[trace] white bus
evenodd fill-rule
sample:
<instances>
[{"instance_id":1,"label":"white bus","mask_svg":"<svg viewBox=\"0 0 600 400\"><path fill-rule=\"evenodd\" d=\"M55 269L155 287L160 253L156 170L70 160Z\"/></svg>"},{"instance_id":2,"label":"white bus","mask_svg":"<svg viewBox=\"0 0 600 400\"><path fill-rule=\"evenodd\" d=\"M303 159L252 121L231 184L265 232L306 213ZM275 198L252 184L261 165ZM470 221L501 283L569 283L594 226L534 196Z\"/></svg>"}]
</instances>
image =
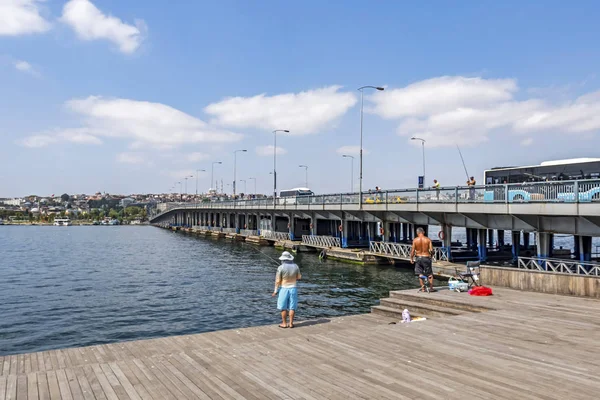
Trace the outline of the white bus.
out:
<instances>
[{"instance_id":1,"label":"white bus","mask_svg":"<svg viewBox=\"0 0 600 400\"><path fill-rule=\"evenodd\" d=\"M295 188L293 189L285 190L281 190L279 194L279 204L294 204L298 203L301 204L303 198L306 198L306 203L309 196L315 195L309 188Z\"/></svg>"}]
</instances>

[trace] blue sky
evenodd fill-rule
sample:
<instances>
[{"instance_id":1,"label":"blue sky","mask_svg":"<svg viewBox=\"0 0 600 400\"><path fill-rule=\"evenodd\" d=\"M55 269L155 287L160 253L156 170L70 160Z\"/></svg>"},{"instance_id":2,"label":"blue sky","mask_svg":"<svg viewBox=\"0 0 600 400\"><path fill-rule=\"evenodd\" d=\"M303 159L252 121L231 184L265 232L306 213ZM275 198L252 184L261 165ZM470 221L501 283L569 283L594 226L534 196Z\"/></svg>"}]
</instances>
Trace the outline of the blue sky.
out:
<instances>
[{"instance_id":1,"label":"blue sky","mask_svg":"<svg viewBox=\"0 0 600 400\"><path fill-rule=\"evenodd\" d=\"M289 129L292 133L278 136L278 188L304 186L304 170L297 165L309 165L309 186L317 192L350 191L350 160L340 154L355 154L354 187L358 187L358 161L360 94L356 89L364 85L384 85L385 92L365 92L364 139L364 187L398 188L415 186L422 167L420 146L409 138L414 134L426 139L427 183L436 178L444 185L464 184L465 176L455 145L460 144L470 173L481 180L483 170L500 165L529 165L552 159L595 156L600 120L600 80L597 75L600 59L597 18L600 7L596 2L579 1L576 8L557 1L505 2L404 2L316 1L294 2L200 1L188 2L93 0L0 0L0 161L0 196L105 191L111 193L165 192L199 168L209 171L199 176L200 192L209 188L212 161L224 162L215 168L215 178L230 183L233 179L233 150L248 149L246 154L238 154L237 179L256 178L259 192L272 192L272 129ZM188 191L195 192L195 178L189 178Z\"/></svg>"}]
</instances>

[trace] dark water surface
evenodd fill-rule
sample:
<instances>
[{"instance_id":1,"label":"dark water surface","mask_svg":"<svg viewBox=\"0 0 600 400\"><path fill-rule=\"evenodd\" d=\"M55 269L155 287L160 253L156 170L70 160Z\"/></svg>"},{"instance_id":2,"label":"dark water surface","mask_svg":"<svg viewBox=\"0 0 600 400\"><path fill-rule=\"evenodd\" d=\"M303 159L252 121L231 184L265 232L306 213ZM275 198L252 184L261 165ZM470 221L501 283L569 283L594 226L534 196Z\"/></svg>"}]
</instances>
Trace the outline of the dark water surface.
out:
<instances>
[{"instance_id":1,"label":"dark water surface","mask_svg":"<svg viewBox=\"0 0 600 400\"><path fill-rule=\"evenodd\" d=\"M90 226L86 227L22 226L0 226L0 355L201 332L277 323L276 299L272 297L276 264L266 256L277 258L280 253L273 248L255 247L247 244L193 237L148 226ZM304 278L299 285L300 299L298 319L320 318L364 313L391 289L416 287L416 280L410 270L391 266L357 266L330 261L321 264L316 255L302 253L296 258Z\"/></svg>"}]
</instances>

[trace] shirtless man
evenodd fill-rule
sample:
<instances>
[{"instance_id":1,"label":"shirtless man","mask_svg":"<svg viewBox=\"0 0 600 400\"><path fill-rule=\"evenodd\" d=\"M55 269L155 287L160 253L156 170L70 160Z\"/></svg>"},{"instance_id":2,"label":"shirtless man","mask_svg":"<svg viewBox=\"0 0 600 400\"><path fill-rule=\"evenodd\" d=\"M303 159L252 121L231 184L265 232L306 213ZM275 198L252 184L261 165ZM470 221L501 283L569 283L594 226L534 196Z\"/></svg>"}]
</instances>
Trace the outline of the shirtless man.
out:
<instances>
[{"instance_id":1,"label":"shirtless man","mask_svg":"<svg viewBox=\"0 0 600 400\"><path fill-rule=\"evenodd\" d=\"M431 240L426 236L425 236L423 228L419 227L417 230L417 238L414 239L410 253L410 260L411 264L415 264L415 272L419 279L421 286L421 291L425 291L425 283L421 276L427 276L430 289L430 291L434 291L433 286L432 258L433 248ZM416 253L416 264L414 258Z\"/></svg>"}]
</instances>

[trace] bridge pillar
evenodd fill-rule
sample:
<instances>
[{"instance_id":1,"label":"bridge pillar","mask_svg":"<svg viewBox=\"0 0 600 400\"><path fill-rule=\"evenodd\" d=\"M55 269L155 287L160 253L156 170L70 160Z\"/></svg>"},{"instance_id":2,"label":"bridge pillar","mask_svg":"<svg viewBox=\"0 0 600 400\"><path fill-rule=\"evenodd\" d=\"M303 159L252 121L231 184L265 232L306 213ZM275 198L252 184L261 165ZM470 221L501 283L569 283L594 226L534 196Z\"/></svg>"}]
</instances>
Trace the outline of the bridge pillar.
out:
<instances>
[{"instance_id":1,"label":"bridge pillar","mask_svg":"<svg viewBox=\"0 0 600 400\"><path fill-rule=\"evenodd\" d=\"M537 254L538 258L542 259L551 257L552 252L553 240L553 234L549 233L537 232Z\"/></svg>"},{"instance_id":2,"label":"bridge pillar","mask_svg":"<svg viewBox=\"0 0 600 400\"><path fill-rule=\"evenodd\" d=\"M311 220L309 228L310 228L310 234L311 236L315 236L317 228L317 218L315 213L312 213L311 216Z\"/></svg>"},{"instance_id":3,"label":"bridge pillar","mask_svg":"<svg viewBox=\"0 0 600 400\"><path fill-rule=\"evenodd\" d=\"M492 229L488 229L488 248L494 248L494 230Z\"/></svg>"},{"instance_id":4,"label":"bridge pillar","mask_svg":"<svg viewBox=\"0 0 600 400\"><path fill-rule=\"evenodd\" d=\"M531 235L530 237L530 232L524 232L523 237L523 246L525 250L529 249L530 245L530 241Z\"/></svg>"},{"instance_id":5,"label":"bridge pillar","mask_svg":"<svg viewBox=\"0 0 600 400\"><path fill-rule=\"evenodd\" d=\"M393 223L392 223L385 221L382 224L384 230L383 241L386 242L391 242L393 237L392 232L393 227Z\"/></svg>"},{"instance_id":6,"label":"bridge pillar","mask_svg":"<svg viewBox=\"0 0 600 400\"><path fill-rule=\"evenodd\" d=\"M498 237L498 246L501 250L504 247L505 243L505 231L503 230L499 230L497 231Z\"/></svg>"},{"instance_id":7,"label":"bridge pillar","mask_svg":"<svg viewBox=\"0 0 600 400\"><path fill-rule=\"evenodd\" d=\"M340 223L342 225L343 229L341 237L341 244L342 248L347 248L348 246L349 223L347 220L346 220L341 220Z\"/></svg>"},{"instance_id":8,"label":"bridge pillar","mask_svg":"<svg viewBox=\"0 0 600 400\"><path fill-rule=\"evenodd\" d=\"M472 239L471 228L465 228L466 230L466 240L467 248L471 249L472 247Z\"/></svg>"},{"instance_id":9,"label":"bridge pillar","mask_svg":"<svg viewBox=\"0 0 600 400\"><path fill-rule=\"evenodd\" d=\"M408 223L403 223L401 224L402 236L402 241L404 242L408 242Z\"/></svg>"},{"instance_id":10,"label":"bridge pillar","mask_svg":"<svg viewBox=\"0 0 600 400\"><path fill-rule=\"evenodd\" d=\"M441 226L441 233L442 231L444 237L442 241L443 242L442 244L447 253L448 259L448 261L452 261L451 247L452 239L452 227L449 225L445 224Z\"/></svg>"},{"instance_id":11,"label":"bridge pillar","mask_svg":"<svg viewBox=\"0 0 600 400\"><path fill-rule=\"evenodd\" d=\"M487 259L487 246L486 242L487 234L487 229L477 229L478 243L479 243L478 248L478 253L480 262L481 261L486 261Z\"/></svg>"},{"instance_id":12,"label":"bridge pillar","mask_svg":"<svg viewBox=\"0 0 600 400\"><path fill-rule=\"evenodd\" d=\"M295 220L293 214L289 214L288 217L288 229L290 237L291 240L295 240L294 234L295 230Z\"/></svg>"},{"instance_id":13,"label":"bridge pillar","mask_svg":"<svg viewBox=\"0 0 600 400\"><path fill-rule=\"evenodd\" d=\"M590 262L592 255L592 236L579 236L577 242L579 249L578 248L579 257L580 262Z\"/></svg>"},{"instance_id":14,"label":"bridge pillar","mask_svg":"<svg viewBox=\"0 0 600 400\"><path fill-rule=\"evenodd\" d=\"M521 232L519 231L512 231L512 246L513 262L515 265L517 264L520 252Z\"/></svg>"}]
</instances>

